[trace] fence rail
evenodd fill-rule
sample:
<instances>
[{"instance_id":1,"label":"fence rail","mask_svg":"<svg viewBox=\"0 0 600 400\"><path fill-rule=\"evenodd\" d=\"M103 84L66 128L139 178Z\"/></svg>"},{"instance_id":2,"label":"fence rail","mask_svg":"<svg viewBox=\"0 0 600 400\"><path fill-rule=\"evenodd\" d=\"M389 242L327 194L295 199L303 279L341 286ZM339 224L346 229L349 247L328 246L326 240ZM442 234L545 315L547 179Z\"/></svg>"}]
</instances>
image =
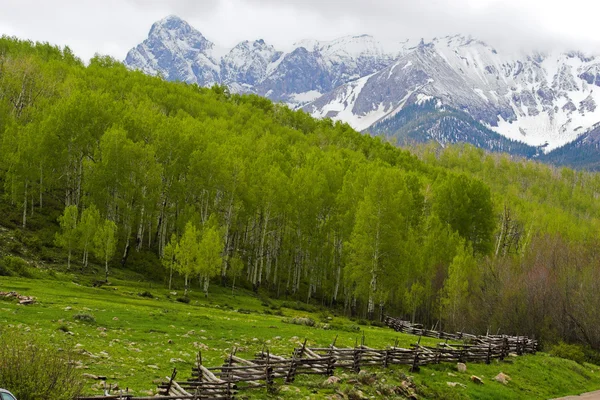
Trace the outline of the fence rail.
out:
<instances>
[{"instance_id":1,"label":"fence rail","mask_svg":"<svg viewBox=\"0 0 600 400\"><path fill-rule=\"evenodd\" d=\"M385 322L387 326L399 332L415 335L446 340L434 347L421 345L419 340L409 348L398 347L397 341L392 347L377 349L365 346L363 337L361 344L351 348L340 348L335 346L335 340L329 347L308 347L306 339L301 346L294 349L290 358L270 354L267 349L256 354L253 360L247 360L237 356L235 348L221 366L207 367L203 365L201 352L199 352L189 380L184 382L175 382L177 371L174 369L172 376L158 386L159 395L151 397L136 397L127 394L99 397L81 397L77 400L121 399L126 400L172 400L181 399L225 400L234 399L237 392L251 389L264 388L271 392L277 379L289 384L293 383L298 375L319 375L330 376L334 374L336 368L351 370L358 373L363 367L379 367L386 368L391 365L409 365L412 372L418 372L422 365L456 362L489 363L495 359L503 359L511 354L520 355L537 352L538 342L525 336L489 335L481 336L464 333L449 333L425 329L420 325L387 316ZM462 343L448 343L449 340Z\"/></svg>"}]
</instances>

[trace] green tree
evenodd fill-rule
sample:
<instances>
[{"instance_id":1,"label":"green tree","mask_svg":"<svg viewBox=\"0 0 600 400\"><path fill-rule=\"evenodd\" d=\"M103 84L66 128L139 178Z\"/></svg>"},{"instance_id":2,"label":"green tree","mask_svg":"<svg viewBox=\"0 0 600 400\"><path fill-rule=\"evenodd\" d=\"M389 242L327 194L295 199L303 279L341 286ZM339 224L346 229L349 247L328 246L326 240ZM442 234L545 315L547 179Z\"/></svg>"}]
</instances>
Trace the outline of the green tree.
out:
<instances>
[{"instance_id":1,"label":"green tree","mask_svg":"<svg viewBox=\"0 0 600 400\"><path fill-rule=\"evenodd\" d=\"M197 272L203 282L203 286L206 298L208 295L208 290L210 279L220 274L222 263L222 256L224 244L223 235L214 215L210 217L202 231L201 238L198 244Z\"/></svg>"},{"instance_id":2,"label":"green tree","mask_svg":"<svg viewBox=\"0 0 600 400\"><path fill-rule=\"evenodd\" d=\"M98 210L93 204L83 211L77 228L78 236L78 248L83 252L82 269L88 267L89 251L92 248L95 235L97 234L98 226L100 222L100 215Z\"/></svg>"},{"instance_id":3,"label":"green tree","mask_svg":"<svg viewBox=\"0 0 600 400\"><path fill-rule=\"evenodd\" d=\"M478 267L477 263L470 245L459 246L458 251L448 269L448 276L444 283L443 295L441 303L442 307L442 313L445 319L453 329L464 329L471 313L472 301L480 288L481 282L481 273Z\"/></svg>"},{"instance_id":4,"label":"green tree","mask_svg":"<svg viewBox=\"0 0 600 400\"><path fill-rule=\"evenodd\" d=\"M492 248L493 234L495 227L495 219L490 190L484 183L476 179L472 179L463 174L457 175L451 174L445 178L441 178L434 190L435 200L433 206L434 212L439 216L440 220L446 223L462 237L471 243L474 251L481 254L488 254Z\"/></svg>"},{"instance_id":5,"label":"green tree","mask_svg":"<svg viewBox=\"0 0 600 400\"><path fill-rule=\"evenodd\" d=\"M163 250L163 254L161 258L161 262L164 267L168 269L169 273L169 282L168 287L170 291L172 287L172 282L173 270L176 264L176 256L177 242L177 238L175 234L173 234L169 243L165 246Z\"/></svg>"},{"instance_id":6,"label":"green tree","mask_svg":"<svg viewBox=\"0 0 600 400\"><path fill-rule=\"evenodd\" d=\"M94 237L94 254L105 263L105 281L108 282L108 263L114 255L116 248L116 236L117 226L113 221L105 220L104 222L99 224L96 234Z\"/></svg>"},{"instance_id":7,"label":"green tree","mask_svg":"<svg viewBox=\"0 0 600 400\"><path fill-rule=\"evenodd\" d=\"M68 254L68 263L67 268L70 269L72 253L78 242L79 234L77 230L78 210L75 205L65 207L63 214L59 218L60 232L56 234L55 239L56 245L67 250Z\"/></svg>"},{"instance_id":8,"label":"green tree","mask_svg":"<svg viewBox=\"0 0 600 400\"><path fill-rule=\"evenodd\" d=\"M232 295L234 295L235 285L236 279L241 276L243 270L244 264L242 260L238 257L230 257L228 261L229 266L228 271L229 273L232 277Z\"/></svg>"},{"instance_id":9,"label":"green tree","mask_svg":"<svg viewBox=\"0 0 600 400\"><path fill-rule=\"evenodd\" d=\"M199 272L198 258L199 250L199 243L200 233L194 224L191 221L186 224L184 232L175 250L176 268L183 276L184 274L185 284L184 295L187 296L189 288L189 279Z\"/></svg>"}]
</instances>

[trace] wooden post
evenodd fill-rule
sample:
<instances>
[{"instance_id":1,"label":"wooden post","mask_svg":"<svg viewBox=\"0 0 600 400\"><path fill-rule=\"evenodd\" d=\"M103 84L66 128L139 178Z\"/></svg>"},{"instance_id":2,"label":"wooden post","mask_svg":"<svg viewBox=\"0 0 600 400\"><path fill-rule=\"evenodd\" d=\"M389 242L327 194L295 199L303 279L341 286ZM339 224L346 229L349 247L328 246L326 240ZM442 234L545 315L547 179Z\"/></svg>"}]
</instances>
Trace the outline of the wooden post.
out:
<instances>
[{"instance_id":1,"label":"wooden post","mask_svg":"<svg viewBox=\"0 0 600 400\"><path fill-rule=\"evenodd\" d=\"M352 369L355 373L359 373L360 371L360 350L356 347L353 354L353 365Z\"/></svg>"},{"instance_id":2,"label":"wooden post","mask_svg":"<svg viewBox=\"0 0 600 400\"><path fill-rule=\"evenodd\" d=\"M172 373L171 377L168 383L166 390L166 395L169 395L169 393L173 384L173 382L177 374L177 370L175 367Z\"/></svg>"},{"instance_id":3,"label":"wooden post","mask_svg":"<svg viewBox=\"0 0 600 400\"><path fill-rule=\"evenodd\" d=\"M197 355L196 366L198 372L198 376L197 380L198 382L202 382L203 380L203 372L201 368L200 368L202 364L202 360L201 351L199 351Z\"/></svg>"},{"instance_id":4,"label":"wooden post","mask_svg":"<svg viewBox=\"0 0 600 400\"><path fill-rule=\"evenodd\" d=\"M491 342L489 342L488 346L488 350L487 354L486 363L487 364L489 365L491 362Z\"/></svg>"},{"instance_id":5,"label":"wooden post","mask_svg":"<svg viewBox=\"0 0 600 400\"><path fill-rule=\"evenodd\" d=\"M419 350L416 348L415 347L414 353L414 357L412 366L410 370L411 372L416 373L414 372L419 372L420 369L418 364L419 360Z\"/></svg>"},{"instance_id":6,"label":"wooden post","mask_svg":"<svg viewBox=\"0 0 600 400\"><path fill-rule=\"evenodd\" d=\"M265 373L266 377L265 377L267 389L268 394L269 393L273 393L274 389L273 384L274 386L274 380L272 374L273 371L271 366L270 365L270 355L268 349L267 351L267 358L266 362Z\"/></svg>"}]
</instances>

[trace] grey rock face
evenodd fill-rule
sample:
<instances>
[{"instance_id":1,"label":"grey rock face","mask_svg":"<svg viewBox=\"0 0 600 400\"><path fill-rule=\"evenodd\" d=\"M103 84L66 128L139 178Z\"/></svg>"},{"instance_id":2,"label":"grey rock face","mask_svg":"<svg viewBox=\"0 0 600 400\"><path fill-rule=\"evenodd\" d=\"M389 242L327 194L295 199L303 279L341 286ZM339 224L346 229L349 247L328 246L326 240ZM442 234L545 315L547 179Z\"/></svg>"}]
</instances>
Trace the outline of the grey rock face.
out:
<instances>
[{"instance_id":1,"label":"grey rock face","mask_svg":"<svg viewBox=\"0 0 600 400\"><path fill-rule=\"evenodd\" d=\"M219 81L219 68L217 60L212 55L214 44L193 28L186 22L175 16L169 16L153 25L146 40L129 52L125 60L125 64L133 68L138 69L150 74L160 74L169 80L179 80L206 86Z\"/></svg>"}]
</instances>

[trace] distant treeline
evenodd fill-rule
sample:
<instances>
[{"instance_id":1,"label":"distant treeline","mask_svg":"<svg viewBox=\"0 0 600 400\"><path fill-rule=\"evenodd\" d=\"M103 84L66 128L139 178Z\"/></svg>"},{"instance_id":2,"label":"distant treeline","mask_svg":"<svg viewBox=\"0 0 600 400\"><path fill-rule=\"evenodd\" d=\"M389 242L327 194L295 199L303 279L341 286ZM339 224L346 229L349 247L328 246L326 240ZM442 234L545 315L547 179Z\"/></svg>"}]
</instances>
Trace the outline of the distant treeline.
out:
<instances>
[{"instance_id":1,"label":"distant treeline","mask_svg":"<svg viewBox=\"0 0 600 400\"><path fill-rule=\"evenodd\" d=\"M5 38L0 40L0 178L3 209L11 211L0 222L36 232L42 227L30 223L33 214L55 215L47 220L54 237L42 245L64 247L64 262L86 268L90 251L107 270L121 265L170 282L169 275L187 285L200 279L207 294L209 282L238 283L273 295L322 304L362 317L378 318L384 313L400 315L453 330L513 332L554 340L561 338L600 347L599 319L600 296L599 211L600 178L594 174L554 168L501 155L490 155L471 147L420 147L410 152L352 130L347 124L317 119L257 96L232 94L224 87L202 88L133 72L109 57L95 56L87 66L66 49ZM152 262L134 265L135 254L150 254Z\"/></svg>"}]
</instances>

